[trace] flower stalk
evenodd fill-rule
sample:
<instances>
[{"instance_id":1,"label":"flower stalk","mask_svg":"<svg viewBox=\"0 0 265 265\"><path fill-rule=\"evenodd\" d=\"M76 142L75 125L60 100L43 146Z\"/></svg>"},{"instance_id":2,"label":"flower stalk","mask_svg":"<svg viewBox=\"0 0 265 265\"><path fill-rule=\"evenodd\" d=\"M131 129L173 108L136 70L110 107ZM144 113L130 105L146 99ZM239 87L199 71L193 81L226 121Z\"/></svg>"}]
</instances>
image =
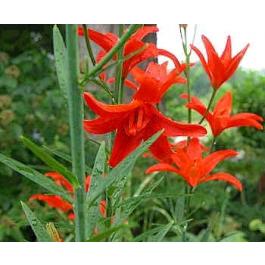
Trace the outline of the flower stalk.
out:
<instances>
[{"instance_id":1,"label":"flower stalk","mask_svg":"<svg viewBox=\"0 0 265 265\"><path fill-rule=\"evenodd\" d=\"M75 239L77 242L81 241L85 241L86 232L85 230L86 226L85 213L85 189L84 185L85 179L85 161L84 146L83 123L84 114L82 97L81 90L78 85L78 50L76 29L76 25L66 25L66 35L67 57L68 90L69 123L70 125L71 149L72 165L72 169L73 173L78 179L80 184L79 188L75 189L74 194L75 200L74 204L75 220Z\"/></svg>"},{"instance_id":2,"label":"flower stalk","mask_svg":"<svg viewBox=\"0 0 265 265\"><path fill-rule=\"evenodd\" d=\"M179 25L179 28L182 42L183 52L184 50L186 68L184 72L187 81L186 83L188 98L188 102L192 101L191 100L190 75L190 56L191 52L188 51L187 31L187 27L184 27L181 25ZM188 109L188 123L191 123L192 119L191 111L192 110ZM183 32L182 33L182 29L183 27Z\"/></svg>"},{"instance_id":3,"label":"flower stalk","mask_svg":"<svg viewBox=\"0 0 265 265\"><path fill-rule=\"evenodd\" d=\"M200 125L204 120L209 112L214 100L217 90L215 89L213 89L212 94L210 99L206 110L203 116L199 122Z\"/></svg>"},{"instance_id":4,"label":"flower stalk","mask_svg":"<svg viewBox=\"0 0 265 265\"><path fill-rule=\"evenodd\" d=\"M122 103L123 99L123 80L122 76L123 66L122 60L123 56L123 49L121 48L118 52L118 61L116 69L116 74L115 91L116 101L118 104ZM121 38L124 31L124 25L120 24L122 25L119 25L119 37Z\"/></svg>"},{"instance_id":5,"label":"flower stalk","mask_svg":"<svg viewBox=\"0 0 265 265\"><path fill-rule=\"evenodd\" d=\"M88 32L86 24L83 24L82 26L83 28L85 39L88 52L91 62L93 65L94 66L96 65L96 61L94 57L90 41L88 34Z\"/></svg>"}]
</instances>

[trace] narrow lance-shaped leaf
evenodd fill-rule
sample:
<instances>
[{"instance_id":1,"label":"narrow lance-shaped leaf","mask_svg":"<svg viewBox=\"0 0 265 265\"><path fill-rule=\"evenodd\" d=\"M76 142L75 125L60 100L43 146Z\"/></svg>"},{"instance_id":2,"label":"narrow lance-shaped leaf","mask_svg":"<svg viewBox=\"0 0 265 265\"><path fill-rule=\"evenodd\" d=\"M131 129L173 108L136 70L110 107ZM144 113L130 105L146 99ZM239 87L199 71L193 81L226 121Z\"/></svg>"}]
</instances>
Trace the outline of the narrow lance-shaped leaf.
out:
<instances>
[{"instance_id":1,"label":"narrow lance-shaped leaf","mask_svg":"<svg viewBox=\"0 0 265 265\"><path fill-rule=\"evenodd\" d=\"M101 179L104 173L105 165L106 161L106 157L105 142L102 142L98 150L95 160L91 175L91 180L90 189L88 193L87 194L87 199L92 191L93 192L100 182Z\"/></svg>"},{"instance_id":2,"label":"narrow lance-shaped leaf","mask_svg":"<svg viewBox=\"0 0 265 265\"><path fill-rule=\"evenodd\" d=\"M50 242L52 241L47 231L43 225L33 212L30 209L26 204L21 201L21 204L24 212L31 227L39 242Z\"/></svg>"},{"instance_id":3,"label":"narrow lance-shaped leaf","mask_svg":"<svg viewBox=\"0 0 265 265\"><path fill-rule=\"evenodd\" d=\"M141 234L137 236L133 239L133 242L146 242L148 238L149 237L150 237L160 232L161 230L161 226L157 226L159 227L156 227L152 229L150 229Z\"/></svg>"},{"instance_id":4,"label":"narrow lance-shaped leaf","mask_svg":"<svg viewBox=\"0 0 265 265\"><path fill-rule=\"evenodd\" d=\"M54 24L53 31L53 42L55 61L56 69L59 85L63 94L64 97L67 98L67 82L66 59L66 49L64 41L59 29L56 24L55 26Z\"/></svg>"},{"instance_id":5,"label":"narrow lance-shaped leaf","mask_svg":"<svg viewBox=\"0 0 265 265\"><path fill-rule=\"evenodd\" d=\"M174 223L174 221L169 222L167 225L164 226L161 226L159 232L152 236L148 238L148 241L155 242L159 242L163 240L166 235L170 230L172 227Z\"/></svg>"},{"instance_id":6,"label":"narrow lance-shaped leaf","mask_svg":"<svg viewBox=\"0 0 265 265\"><path fill-rule=\"evenodd\" d=\"M109 175L101 182L102 183L98 186L99 187L92 192L91 193L89 197L88 204L90 207L91 205L98 197L103 192L116 181L125 177L128 176L137 158L145 152L158 138L163 132L163 130L160 131L156 133L146 141L141 144L137 149L122 161L114 168L110 171Z\"/></svg>"},{"instance_id":7,"label":"narrow lance-shaped leaf","mask_svg":"<svg viewBox=\"0 0 265 265\"><path fill-rule=\"evenodd\" d=\"M122 224L123 225L116 226L109 229L93 237L86 241L91 242L99 242L109 237L114 233L122 229L122 228L126 228L126 225Z\"/></svg>"},{"instance_id":8,"label":"narrow lance-shaped leaf","mask_svg":"<svg viewBox=\"0 0 265 265\"><path fill-rule=\"evenodd\" d=\"M122 213L122 215L119 221L122 222L127 218L128 218L131 213L145 200L148 199L157 198L158 195L160 195L159 199L162 196L168 197L171 195L167 194L156 194L152 195L152 191L160 184L163 179L163 177L150 186L148 190L146 190L143 194L129 198L120 204L115 207L119 208L117 207L121 207L123 208Z\"/></svg>"},{"instance_id":9,"label":"narrow lance-shaped leaf","mask_svg":"<svg viewBox=\"0 0 265 265\"><path fill-rule=\"evenodd\" d=\"M106 161L106 159L105 142L102 142L100 146L95 160L94 165L91 176L91 182L89 191L87 194L87 200L89 197L90 193L94 191L100 184L103 179L102 178L104 172ZM100 217L99 207L98 206L100 203L100 198L101 197L97 198L94 204L89 209L87 215L88 213L88 225L87 223L88 229L88 236L90 236L93 232L95 226Z\"/></svg>"},{"instance_id":10,"label":"narrow lance-shaped leaf","mask_svg":"<svg viewBox=\"0 0 265 265\"><path fill-rule=\"evenodd\" d=\"M68 154L63 152L56 149L51 148L46 146L43 146L43 149L47 150L50 153L58 157L67 162L72 163L71 156ZM91 174L92 170L92 168L87 165L85 167L87 173L90 174Z\"/></svg>"},{"instance_id":11,"label":"narrow lance-shaped leaf","mask_svg":"<svg viewBox=\"0 0 265 265\"><path fill-rule=\"evenodd\" d=\"M51 156L42 148L38 146L34 143L25 137L21 136L21 139L24 145L28 148L39 158L46 164L54 170L59 173L63 175L75 188L79 186L79 183L77 178L73 175L71 171L66 168L66 167L56 160Z\"/></svg>"},{"instance_id":12,"label":"narrow lance-shaped leaf","mask_svg":"<svg viewBox=\"0 0 265 265\"><path fill-rule=\"evenodd\" d=\"M61 187L57 185L50 179L37 171L26 165L2 154L0 154L0 162L1 162L15 171L34 182L53 194L54 194L58 195L67 200L72 203L72 197Z\"/></svg>"}]
</instances>

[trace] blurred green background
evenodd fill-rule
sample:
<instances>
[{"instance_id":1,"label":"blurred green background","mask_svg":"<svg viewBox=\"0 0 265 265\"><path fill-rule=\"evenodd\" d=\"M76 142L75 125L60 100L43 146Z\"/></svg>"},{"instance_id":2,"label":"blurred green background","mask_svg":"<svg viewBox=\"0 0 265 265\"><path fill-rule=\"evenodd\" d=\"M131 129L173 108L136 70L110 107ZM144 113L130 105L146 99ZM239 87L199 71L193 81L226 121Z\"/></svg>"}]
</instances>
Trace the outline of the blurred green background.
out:
<instances>
[{"instance_id":1,"label":"blurred green background","mask_svg":"<svg viewBox=\"0 0 265 265\"><path fill-rule=\"evenodd\" d=\"M31 138L36 142L69 154L69 135L67 109L58 85L55 68L52 47L52 25L0 25L0 152L34 167L43 172L50 171L20 143L19 136L24 135ZM221 182L211 182L199 186L196 191L196 196L191 201L191 220L189 226L188 240L196 241L265 241L265 139L263 131L257 131L252 128L242 128L229 130L219 137L215 149L228 148L234 148L240 152L240 158L225 162L218 168L232 173L240 179L244 185L244 192L240 194L232 188ZM35 238L26 220L21 208L20 201L27 201L31 195L42 191L39 187L11 170L0 163L0 241L35 241ZM265 117L265 73L239 69L232 79L224 85L218 94L218 98L228 89L233 90L234 100L234 107L233 112L253 112ZM156 198L145 200L132 214L129 221L132 226L131 232L124 236L125 240L130 240L134 237L159 225L167 224L167 215L178 215L177 206L182 203L180 198L171 198L163 199ZM160 185L156 188L157 192L169 192L183 191L183 181L175 175L161 173L150 179L144 174L146 167L154 162L149 159L140 159L135 167L128 190L133 194L145 180L153 182L164 176ZM37 202L29 202L30 206L42 220L53 221L67 241L72 239L73 224L61 213ZM183 106L185 102L178 97L184 90L184 86L172 87L166 95L161 109L169 116L177 120L185 121L187 111ZM196 65L192 70L192 92L207 102L210 92L209 82L200 65ZM88 165L92 166L98 145L86 140L86 159ZM171 232L165 237L164 241L180 241L176 233ZM105 99L105 95L99 90L92 89L97 98ZM142 240L148 241L148 234ZM197 117L194 112L193 119Z\"/></svg>"}]
</instances>

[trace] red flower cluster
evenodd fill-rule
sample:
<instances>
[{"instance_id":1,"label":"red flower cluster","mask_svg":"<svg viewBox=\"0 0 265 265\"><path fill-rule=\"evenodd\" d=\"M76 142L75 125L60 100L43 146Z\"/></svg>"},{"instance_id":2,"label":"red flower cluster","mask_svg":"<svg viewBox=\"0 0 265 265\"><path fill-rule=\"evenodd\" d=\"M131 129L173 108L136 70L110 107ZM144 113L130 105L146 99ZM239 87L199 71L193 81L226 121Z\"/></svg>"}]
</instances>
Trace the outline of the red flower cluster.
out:
<instances>
[{"instance_id":1,"label":"red flower cluster","mask_svg":"<svg viewBox=\"0 0 265 265\"><path fill-rule=\"evenodd\" d=\"M36 200L41 201L47 203L50 207L55 208L65 213L67 213L69 219L74 219L75 217L73 210L73 205L61 197L57 195L37 194L35 194L30 197L30 200ZM53 179L56 184L63 187L64 188L71 194L73 194L73 188L72 186L65 177L60 174L56 172L48 172L44 175ZM106 215L106 201L102 199L99 206L99 210L102 216L105 217ZM85 188L86 192L88 192L90 188L91 177L87 175L85 183Z\"/></svg>"},{"instance_id":2,"label":"red flower cluster","mask_svg":"<svg viewBox=\"0 0 265 265\"><path fill-rule=\"evenodd\" d=\"M212 153L201 144L198 138L207 134L207 130L199 124L187 124L172 120L159 111L158 106L167 90L173 85L186 83L185 78L181 76L186 66L180 63L174 55L164 50L157 48L154 44L142 42L143 37L150 33L159 31L156 27L145 26L136 31L125 44L123 50L124 57L142 48L144 49L123 62L123 75L124 81L129 72L135 81L128 81L129 86L135 90L130 102L125 104L110 105L99 101L89 92L84 92L84 98L89 108L98 116L94 120L84 120L84 128L87 132L95 134L105 134L111 132L116 132L114 142L109 161L110 166L114 167L135 149L142 141L147 139L159 130L164 129L163 134L150 146L150 152L160 162L149 168L146 173L157 171L170 171L182 176L187 183L192 187L211 180L222 180L228 182L241 191L243 186L235 177L225 172L211 173L218 163L237 154L234 150L220 150ZM259 129L263 128L262 124L263 118L255 114L249 113L243 113L231 115L232 107L232 94L228 91L217 103L212 112L195 97L191 97L186 106L200 113L209 123L215 137L225 130L232 127L249 126ZM232 38L228 37L225 49L221 56L218 55L210 41L203 35L202 39L206 49L208 60L207 62L199 49L192 45L191 47L199 57L214 89L219 89L222 84L229 79L236 70L249 45L232 58L231 43ZM118 37L111 33L103 34L90 29L87 33L90 39L102 48L97 55L97 63L118 41ZM145 60L160 55L164 55L175 62L175 68L169 72L167 63L161 64L150 62L144 71L136 65ZM177 145L171 145L170 137L185 136L190 139ZM83 31L79 28L79 35L84 35ZM187 94L183 94L183 98L189 98ZM113 60L118 59L115 54ZM207 157L203 154L207 152Z\"/></svg>"},{"instance_id":3,"label":"red flower cluster","mask_svg":"<svg viewBox=\"0 0 265 265\"><path fill-rule=\"evenodd\" d=\"M160 137L150 148L155 157L159 158L169 151L169 143L166 137L173 136L191 136L196 137L206 135L206 130L201 126L197 125L185 124L174 121L160 113L155 105L160 102L162 97L172 84L181 83L185 80L179 76L180 72L176 68L167 74L166 64L160 65L151 62L145 71L132 71L132 74L138 82L137 89L132 101L128 104L110 105L105 104L98 101L88 92L84 93L84 97L87 104L99 117L93 120L84 120L84 126L85 130L91 133L100 134L104 134L113 131L117 131L116 137L109 162L111 166L115 166L138 146L142 141L147 139L159 130L164 129L164 133Z\"/></svg>"}]
</instances>

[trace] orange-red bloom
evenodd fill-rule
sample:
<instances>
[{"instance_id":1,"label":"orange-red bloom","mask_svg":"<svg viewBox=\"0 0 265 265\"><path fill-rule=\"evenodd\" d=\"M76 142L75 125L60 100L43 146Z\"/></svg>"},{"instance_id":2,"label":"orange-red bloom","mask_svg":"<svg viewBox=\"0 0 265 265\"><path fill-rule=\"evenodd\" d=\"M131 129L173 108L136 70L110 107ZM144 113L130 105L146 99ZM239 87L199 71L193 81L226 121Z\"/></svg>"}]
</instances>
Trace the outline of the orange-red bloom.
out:
<instances>
[{"instance_id":1,"label":"orange-red bloom","mask_svg":"<svg viewBox=\"0 0 265 265\"><path fill-rule=\"evenodd\" d=\"M239 64L247 50L249 46L249 44L243 49L233 57L232 56L231 38L232 37L228 36L225 48L221 56L218 55L212 44L206 36L202 35L202 40L204 44L208 58L207 62L203 55L199 49L192 45L191 44L191 48L195 51L199 58L209 78L213 88L217 89L226 81L231 77L236 70Z\"/></svg>"},{"instance_id":2,"label":"orange-red bloom","mask_svg":"<svg viewBox=\"0 0 265 265\"><path fill-rule=\"evenodd\" d=\"M127 60L124 61L123 66L123 76L124 80L128 74L135 66L141 62L151 58L157 57L158 55L162 55L167 57L171 59L174 63L176 67L180 67L180 64L178 60L174 55L167 51L162 49L157 48L155 44L151 43L146 43L141 40L149 34L157 32L158 28L155 26L143 26L136 31L129 39L125 44L123 50L123 57L129 56ZM96 60L98 62L105 56L107 52L111 50L119 41L119 37L112 33L101 33L91 29L88 29L88 33L89 38L102 48L97 55ZM82 37L84 34L82 27L78 27L78 34ZM131 57L131 56L129 55L135 53L137 53ZM117 59L115 55L113 59Z\"/></svg>"},{"instance_id":3,"label":"orange-red bloom","mask_svg":"<svg viewBox=\"0 0 265 265\"><path fill-rule=\"evenodd\" d=\"M187 107L196 111L203 116L207 115L205 118L208 122L211 128L212 132L214 136L218 136L224 130L228 128L245 126L254 127L258 129L263 129L261 122L264 121L262 117L252 113L242 113L231 115L232 107L232 96L231 92L226 92L219 100L214 108L213 112L207 112L206 107L197 97L193 96L190 102L186 104L186 108ZM180 96L183 98L187 98L187 93Z\"/></svg>"},{"instance_id":4,"label":"orange-red bloom","mask_svg":"<svg viewBox=\"0 0 265 265\"><path fill-rule=\"evenodd\" d=\"M172 154L173 165L166 163L159 163L154 165L147 169L146 173L150 173L160 171L164 171L173 172L183 177L186 182L192 187L195 187L200 184L206 182L213 180L220 180L225 181L231 184L236 188L242 192L242 185L239 180L230 174L229 173L221 172L211 174L211 171L223 160L237 155L237 152L233 150L222 150L214 152L207 156L203 158L204 147L199 143L199 139L194 138L189 141L189 143L179 147L177 151Z\"/></svg>"},{"instance_id":5,"label":"orange-red bloom","mask_svg":"<svg viewBox=\"0 0 265 265\"><path fill-rule=\"evenodd\" d=\"M30 200L36 200L41 201L47 203L50 207L55 208L62 211L63 212L68 214L68 218L70 219L74 219L75 218L73 210L73 205L61 197L57 195L35 194L30 197ZM48 172L44 175L53 179L57 185L64 187L68 192L73 193L73 188L71 184L65 177L60 174L56 172ZM106 201L102 199L99 206L99 210L102 216L105 217L106 215ZM85 188L86 192L88 192L90 187L91 177L87 175L85 183Z\"/></svg>"},{"instance_id":6,"label":"orange-red bloom","mask_svg":"<svg viewBox=\"0 0 265 265\"><path fill-rule=\"evenodd\" d=\"M206 131L204 128L198 125L185 124L174 121L160 113L155 106L161 99L164 94L172 84L183 82L183 78L179 77L179 73L176 68L167 74L166 65L150 63L145 72L137 72L136 78L139 84L131 102L127 104L112 105L108 105L98 101L89 93L84 93L84 97L87 104L99 117L93 120L84 120L84 126L85 130L91 133L98 134L103 134L117 130L117 132L109 162L110 166L115 166L137 147L142 141L147 139L159 130L164 129L164 133L160 137L150 148L151 152L158 157L166 155L170 150L170 146L167 139L168 136L200 136L205 135Z\"/></svg>"}]
</instances>

